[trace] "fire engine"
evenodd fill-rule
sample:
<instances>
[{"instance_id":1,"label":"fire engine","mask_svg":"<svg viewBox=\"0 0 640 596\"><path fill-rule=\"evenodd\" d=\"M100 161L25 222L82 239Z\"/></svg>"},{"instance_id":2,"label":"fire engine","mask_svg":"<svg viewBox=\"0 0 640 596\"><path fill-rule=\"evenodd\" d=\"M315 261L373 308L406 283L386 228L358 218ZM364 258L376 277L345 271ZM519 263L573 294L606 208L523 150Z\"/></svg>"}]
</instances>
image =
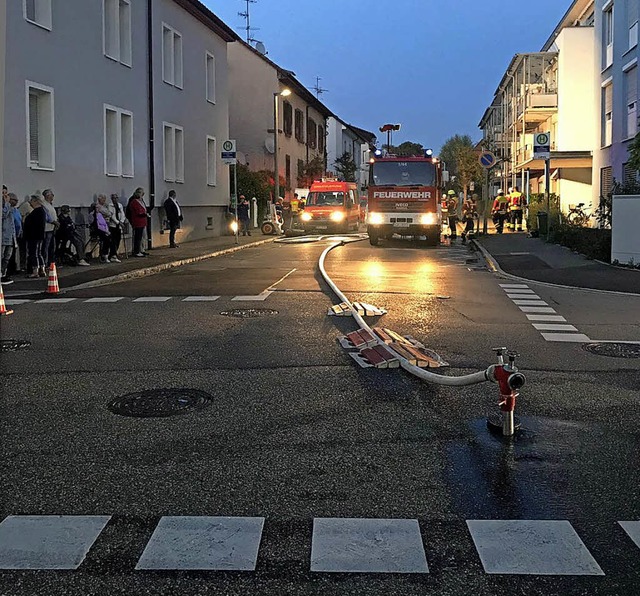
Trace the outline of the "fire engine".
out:
<instances>
[{"instance_id":1,"label":"fire engine","mask_svg":"<svg viewBox=\"0 0 640 596\"><path fill-rule=\"evenodd\" d=\"M444 179L441 161L427 150L424 156L408 157L401 157L390 155L372 157L370 165L368 196L367 231L371 245L378 246L380 239L390 239L394 234L404 237L412 237L416 240L425 237L428 244L433 245L439 244L441 236L441 217L439 207L439 193Z\"/></svg>"}]
</instances>

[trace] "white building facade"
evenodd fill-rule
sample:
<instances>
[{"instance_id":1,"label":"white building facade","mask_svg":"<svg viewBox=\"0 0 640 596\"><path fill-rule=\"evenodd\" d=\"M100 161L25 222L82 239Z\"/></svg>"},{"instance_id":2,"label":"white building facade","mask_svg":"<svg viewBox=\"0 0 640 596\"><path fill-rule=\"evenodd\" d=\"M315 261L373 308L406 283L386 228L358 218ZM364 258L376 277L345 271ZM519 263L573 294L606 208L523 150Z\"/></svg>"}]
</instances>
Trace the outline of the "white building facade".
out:
<instances>
[{"instance_id":1,"label":"white building facade","mask_svg":"<svg viewBox=\"0 0 640 596\"><path fill-rule=\"evenodd\" d=\"M124 203L137 187L144 187L148 206L153 207L151 223L154 243L167 243L160 237L163 215L160 207L170 188L175 188L184 209L184 237L197 238L221 234L229 191L228 177L220 175L219 142L228 136L227 44L238 37L197 0L155 0L148 2L129 0L16 0L6 3L6 66L4 90L4 182L21 197L52 187L56 196L55 205L67 204L78 209L76 214L80 220L98 194L118 193Z\"/></svg>"},{"instance_id":2,"label":"white building facade","mask_svg":"<svg viewBox=\"0 0 640 596\"><path fill-rule=\"evenodd\" d=\"M327 171L336 174L336 161L345 154L350 155L356 166L356 181L362 189L368 183L368 166L371 144L375 142L375 135L347 124L334 115L327 120Z\"/></svg>"}]
</instances>

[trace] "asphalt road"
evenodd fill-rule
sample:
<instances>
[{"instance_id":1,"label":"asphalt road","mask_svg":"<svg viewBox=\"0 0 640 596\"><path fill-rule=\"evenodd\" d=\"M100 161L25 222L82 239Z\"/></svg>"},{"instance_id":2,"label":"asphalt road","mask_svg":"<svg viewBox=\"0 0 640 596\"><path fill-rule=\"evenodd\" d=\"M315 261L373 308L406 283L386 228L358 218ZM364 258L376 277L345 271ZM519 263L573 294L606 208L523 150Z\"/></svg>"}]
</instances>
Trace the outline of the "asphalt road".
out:
<instances>
[{"instance_id":1,"label":"asphalt road","mask_svg":"<svg viewBox=\"0 0 640 596\"><path fill-rule=\"evenodd\" d=\"M67 294L68 303L24 303L1 321L1 338L31 341L29 349L1 353L3 467L0 567L9 567L46 543L59 555L75 548L77 569L51 570L51 558L43 555L28 569L0 571L0 594L9 596L200 594L634 594L640 592L640 550L620 522L640 519L637 416L640 359L609 358L586 352L582 343L545 338L538 322L528 318L498 277L487 271L476 254L461 248L422 249L400 242L375 249L363 242L337 248L328 256L326 268L347 296L389 310L377 323L421 340L451 363L450 375L483 369L495 360L491 348L502 345L521 353L518 363L529 379L516 408L523 427L512 442L487 432L486 416L497 411L498 389L487 384L460 389L427 385L398 370L360 369L337 342L337 337L356 328L353 320L325 315L335 300L317 270L317 259L328 243L272 244L134 281ZM579 334L590 340L640 341L640 299L535 286L518 289L537 296ZM147 389L194 388L212 396L207 407L167 418L132 418L113 414L106 406L119 396ZM218 571L176 569L201 564L219 547L228 551ZM236 309L271 309L267 316L243 319L223 314Z\"/></svg>"}]
</instances>

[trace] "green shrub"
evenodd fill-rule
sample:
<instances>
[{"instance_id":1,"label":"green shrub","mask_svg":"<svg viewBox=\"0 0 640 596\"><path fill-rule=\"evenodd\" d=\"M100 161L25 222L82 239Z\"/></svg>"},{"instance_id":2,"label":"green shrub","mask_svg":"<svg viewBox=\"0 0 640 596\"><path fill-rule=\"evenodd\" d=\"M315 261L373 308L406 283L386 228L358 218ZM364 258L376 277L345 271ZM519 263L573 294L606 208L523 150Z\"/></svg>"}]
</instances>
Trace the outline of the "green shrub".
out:
<instances>
[{"instance_id":1,"label":"green shrub","mask_svg":"<svg viewBox=\"0 0 640 596\"><path fill-rule=\"evenodd\" d=\"M527 229L531 231L538 231L537 213L541 211L547 212L546 200L544 193L535 193L530 195L529 199L527 221ZM551 192L549 199L550 208L549 223L551 230L559 226L562 220L560 209L560 197Z\"/></svg>"},{"instance_id":2,"label":"green shrub","mask_svg":"<svg viewBox=\"0 0 640 596\"><path fill-rule=\"evenodd\" d=\"M558 243L586 256L587 258L610 262L611 248L611 229L604 229L572 226L564 223L551 231L551 241Z\"/></svg>"}]
</instances>

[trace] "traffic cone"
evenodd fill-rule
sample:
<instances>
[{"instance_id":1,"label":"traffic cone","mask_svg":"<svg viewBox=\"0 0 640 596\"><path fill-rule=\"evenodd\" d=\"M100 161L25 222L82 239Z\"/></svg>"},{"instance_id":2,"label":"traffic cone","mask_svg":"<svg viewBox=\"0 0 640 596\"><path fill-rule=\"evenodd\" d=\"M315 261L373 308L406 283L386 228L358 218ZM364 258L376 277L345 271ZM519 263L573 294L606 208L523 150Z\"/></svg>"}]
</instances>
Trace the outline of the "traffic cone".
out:
<instances>
[{"instance_id":1,"label":"traffic cone","mask_svg":"<svg viewBox=\"0 0 640 596\"><path fill-rule=\"evenodd\" d=\"M4 293L3 292L2 286L0 283L0 316L3 315L9 315L13 313L14 311L12 310L8 310L5 305Z\"/></svg>"},{"instance_id":2,"label":"traffic cone","mask_svg":"<svg viewBox=\"0 0 640 596\"><path fill-rule=\"evenodd\" d=\"M49 270L48 283L46 294L55 294L59 293L59 287L57 274L56 267L55 263L51 263Z\"/></svg>"}]
</instances>

